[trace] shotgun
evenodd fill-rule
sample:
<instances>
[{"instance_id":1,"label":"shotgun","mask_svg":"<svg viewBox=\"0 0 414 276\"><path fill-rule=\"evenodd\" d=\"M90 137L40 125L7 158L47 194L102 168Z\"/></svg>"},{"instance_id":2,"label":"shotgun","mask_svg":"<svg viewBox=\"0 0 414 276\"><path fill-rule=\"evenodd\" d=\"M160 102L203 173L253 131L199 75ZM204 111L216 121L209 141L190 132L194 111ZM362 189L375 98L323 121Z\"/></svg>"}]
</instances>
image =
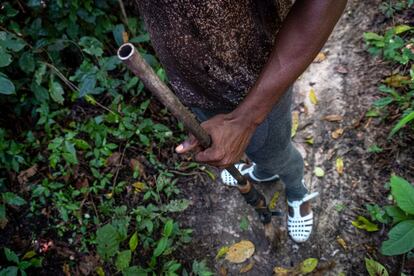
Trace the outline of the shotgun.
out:
<instances>
[{"instance_id":1,"label":"shotgun","mask_svg":"<svg viewBox=\"0 0 414 276\"><path fill-rule=\"evenodd\" d=\"M200 144L205 149L211 145L211 139L207 132L203 129L193 115L180 101L164 82L162 82L152 69L142 57L136 49L131 43L124 43L117 51L118 57L143 83L178 120L182 122L186 129L193 134ZM245 199L247 203L254 207L262 223L266 224L270 224L272 216L280 216L282 212L274 211L270 211L266 203L265 197L236 169L233 164L225 169L238 181L238 189Z\"/></svg>"}]
</instances>

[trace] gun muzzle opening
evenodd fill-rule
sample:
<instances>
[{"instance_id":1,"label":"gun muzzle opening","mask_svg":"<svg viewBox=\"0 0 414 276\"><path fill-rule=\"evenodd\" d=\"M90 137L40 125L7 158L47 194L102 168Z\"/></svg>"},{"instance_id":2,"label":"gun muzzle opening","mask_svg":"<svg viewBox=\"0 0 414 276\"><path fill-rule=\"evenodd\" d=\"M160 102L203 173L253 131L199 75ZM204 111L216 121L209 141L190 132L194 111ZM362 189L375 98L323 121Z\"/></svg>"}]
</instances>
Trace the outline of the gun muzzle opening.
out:
<instances>
[{"instance_id":1,"label":"gun muzzle opening","mask_svg":"<svg viewBox=\"0 0 414 276\"><path fill-rule=\"evenodd\" d=\"M120 59L124 61L125 60L127 60L134 54L135 48L131 43L125 43L118 49L118 53L117 54L119 58Z\"/></svg>"}]
</instances>

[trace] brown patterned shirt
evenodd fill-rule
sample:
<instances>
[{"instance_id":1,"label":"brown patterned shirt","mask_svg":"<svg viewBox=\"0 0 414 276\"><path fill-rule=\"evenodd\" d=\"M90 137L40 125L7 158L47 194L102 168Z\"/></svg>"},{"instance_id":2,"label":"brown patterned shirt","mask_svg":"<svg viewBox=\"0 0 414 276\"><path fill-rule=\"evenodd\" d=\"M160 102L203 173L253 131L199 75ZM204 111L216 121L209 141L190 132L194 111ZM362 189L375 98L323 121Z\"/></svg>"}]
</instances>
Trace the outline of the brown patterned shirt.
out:
<instances>
[{"instance_id":1,"label":"brown patterned shirt","mask_svg":"<svg viewBox=\"0 0 414 276\"><path fill-rule=\"evenodd\" d=\"M242 101L256 80L272 49L275 36L283 20L291 6L290 0L136 0L140 12L151 38L152 44L161 62L166 70L170 83L177 95L187 106L211 109L233 109Z\"/></svg>"}]
</instances>

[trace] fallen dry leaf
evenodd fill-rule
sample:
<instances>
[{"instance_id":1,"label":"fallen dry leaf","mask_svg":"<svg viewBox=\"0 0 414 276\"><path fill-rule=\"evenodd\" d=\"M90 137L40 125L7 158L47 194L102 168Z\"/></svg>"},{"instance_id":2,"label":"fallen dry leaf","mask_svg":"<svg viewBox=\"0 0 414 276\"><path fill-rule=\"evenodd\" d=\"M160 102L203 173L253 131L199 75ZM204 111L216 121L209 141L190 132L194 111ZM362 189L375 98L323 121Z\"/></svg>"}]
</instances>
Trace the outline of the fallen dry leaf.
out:
<instances>
[{"instance_id":1,"label":"fallen dry leaf","mask_svg":"<svg viewBox=\"0 0 414 276\"><path fill-rule=\"evenodd\" d=\"M87 177L81 177L79 178L78 178L75 184L75 186L77 189L81 189L82 188L87 187L89 186L89 182Z\"/></svg>"},{"instance_id":2,"label":"fallen dry leaf","mask_svg":"<svg viewBox=\"0 0 414 276\"><path fill-rule=\"evenodd\" d=\"M325 60L326 58L326 54L322 52L320 52L320 54L319 52L313 61L315 63L319 63Z\"/></svg>"},{"instance_id":3,"label":"fallen dry leaf","mask_svg":"<svg viewBox=\"0 0 414 276\"><path fill-rule=\"evenodd\" d=\"M344 163L342 158L340 157L339 156L336 160L336 169L338 173L338 174L342 175L344 171Z\"/></svg>"},{"instance_id":4,"label":"fallen dry leaf","mask_svg":"<svg viewBox=\"0 0 414 276\"><path fill-rule=\"evenodd\" d=\"M275 267L274 270L273 270L276 276L287 276L296 275L293 270L281 267Z\"/></svg>"},{"instance_id":5,"label":"fallen dry leaf","mask_svg":"<svg viewBox=\"0 0 414 276\"><path fill-rule=\"evenodd\" d=\"M219 270L219 275L222 276L227 276L228 274L228 269L226 268L227 267L221 266Z\"/></svg>"},{"instance_id":6,"label":"fallen dry leaf","mask_svg":"<svg viewBox=\"0 0 414 276\"><path fill-rule=\"evenodd\" d=\"M346 243L344 239L339 236L337 236L337 239L336 239L339 245L345 250L349 249L348 248Z\"/></svg>"},{"instance_id":7,"label":"fallen dry leaf","mask_svg":"<svg viewBox=\"0 0 414 276\"><path fill-rule=\"evenodd\" d=\"M291 138L293 138L296 134L299 124L299 112L297 111L293 111L292 114L292 123Z\"/></svg>"},{"instance_id":8,"label":"fallen dry leaf","mask_svg":"<svg viewBox=\"0 0 414 276\"><path fill-rule=\"evenodd\" d=\"M37 164L36 164L31 167L19 173L18 177L17 177L19 184L23 185L27 183L28 179L33 176L37 173L37 168L38 168Z\"/></svg>"},{"instance_id":9,"label":"fallen dry leaf","mask_svg":"<svg viewBox=\"0 0 414 276\"><path fill-rule=\"evenodd\" d=\"M114 167L118 166L122 155L121 154L120 152L114 152L111 156L107 158L106 162L106 166L109 167Z\"/></svg>"},{"instance_id":10,"label":"fallen dry leaf","mask_svg":"<svg viewBox=\"0 0 414 276\"><path fill-rule=\"evenodd\" d=\"M339 65L335 67L334 70L338 73L343 74L347 74L349 72L347 68L348 67L346 67L342 65Z\"/></svg>"},{"instance_id":11,"label":"fallen dry leaf","mask_svg":"<svg viewBox=\"0 0 414 276\"><path fill-rule=\"evenodd\" d=\"M251 262L243 267L238 271L241 273L245 273L249 271L254 267L255 263L255 261L251 261Z\"/></svg>"},{"instance_id":12,"label":"fallen dry leaf","mask_svg":"<svg viewBox=\"0 0 414 276\"><path fill-rule=\"evenodd\" d=\"M129 41L129 36L127 32L122 32L122 34L123 42L126 43Z\"/></svg>"},{"instance_id":13,"label":"fallen dry leaf","mask_svg":"<svg viewBox=\"0 0 414 276\"><path fill-rule=\"evenodd\" d=\"M342 135L344 131L344 129L340 128L332 132L331 136L333 139L337 139L342 136Z\"/></svg>"},{"instance_id":14,"label":"fallen dry leaf","mask_svg":"<svg viewBox=\"0 0 414 276\"><path fill-rule=\"evenodd\" d=\"M144 183L142 182L138 182L140 181L133 183L132 186L134 187L134 191L135 193L139 193L143 191L145 188L146 187Z\"/></svg>"},{"instance_id":15,"label":"fallen dry leaf","mask_svg":"<svg viewBox=\"0 0 414 276\"><path fill-rule=\"evenodd\" d=\"M341 115L333 114L331 115L327 115L323 117L324 120L332 122L338 122L343 120L343 116Z\"/></svg>"},{"instance_id":16,"label":"fallen dry leaf","mask_svg":"<svg viewBox=\"0 0 414 276\"><path fill-rule=\"evenodd\" d=\"M311 103L314 105L318 104L318 100L316 96L315 92L313 88L311 88L309 94L309 98Z\"/></svg>"},{"instance_id":17,"label":"fallen dry leaf","mask_svg":"<svg viewBox=\"0 0 414 276\"><path fill-rule=\"evenodd\" d=\"M70 266L65 262L62 267L62 270L65 276L70 276L71 274Z\"/></svg>"},{"instance_id":18,"label":"fallen dry leaf","mask_svg":"<svg viewBox=\"0 0 414 276\"><path fill-rule=\"evenodd\" d=\"M138 160L133 158L131 159L130 160L129 165L131 169L133 172L137 171L139 172L139 176L143 176L144 177L146 176L145 172L145 168L144 165Z\"/></svg>"},{"instance_id":19,"label":"fallen dry leaf","mask_svg":"<svg viewBox=\"0 0 414 276\"><path fill-rule=\"evenodd\" d=\"M404 86L407 85L410 78L409 76L403 76L399 74L395 74L386 78L383 82L388 85L392 87L399 88Z\"/></svg>"},{"instance_id":20,"label":"fallen dry leaf","mask_svg":"<svg viewBox=\"0 0 414 276\"><path fill-rule=\"evenodd\" d=\"M273 195L269 203L269 209L275 209L276 207L277 202L280 194L277 190Z\"/></svg>"},{"instance_id":21,"label":"fallen dry leaf","mask_svg":"<svg viewBox=\"0 0 414 276\"><path fill-rule=\"evenodd\" d=\"M234 244L230 246L225 258L227 260L230 262L235 263L242 263L252 256L254 254L255 248L254 244L250 241L246 240L243 240L238 243Z\"/></svg>"},{"instance_id":22,"label":"fallen dry leaf","mask_svg":"<svg viewBox=\"0 0 414 276\"><path fill-rule=\"evenodd\" d=\"M310 145L313 145L314 143L314 138L311 136L307 137L306 136L305 142Z\"/></svg>"}]
</instances>

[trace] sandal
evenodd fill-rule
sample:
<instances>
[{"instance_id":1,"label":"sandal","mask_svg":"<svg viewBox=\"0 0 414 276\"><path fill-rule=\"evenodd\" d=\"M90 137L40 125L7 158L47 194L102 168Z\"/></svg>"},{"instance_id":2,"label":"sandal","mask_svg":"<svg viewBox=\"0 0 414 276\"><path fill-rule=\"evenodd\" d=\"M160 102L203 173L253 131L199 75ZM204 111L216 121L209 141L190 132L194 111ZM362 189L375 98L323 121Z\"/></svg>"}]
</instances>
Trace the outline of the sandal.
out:
<instances>
[{"instance_id":1,"label":"sandal","mask_svg":"<svg viewBox=\"0 0 414 276\"><path fill-rule=\"evenodd\" d=\"M257 164L253 163L249 165L245 163L237 163L239 164L235 164L235 166L240 172L240 173L248 178L248 180L254 183L259 183L274 182L279 180L279 176L278 175L274 175L270 177L262 179L257 178L254 174L253 172L256 165ZM220 177L223 184L230 186L237 186L237 180L233 178L231 174L226 170L222 170Z\"/></svg>"},{"instance_id":2,"label":"sandal","mask_svg":"<svg viewBox=\"0 0 414 276\"><path fill-rule=\"evenodd\" d=\"M300 243L304 242L308 240L312 231L313 221L313 213L311 210L309 214L302 216L300 208L302 204L318 196L319 195L318 191L310 194L305 195L302 200L294 201L288 201L288 206L293 209L293 218L288 211L288 220L287 224L288 230L290 236L295 242Z\"/></svg>"}]
</instances>

